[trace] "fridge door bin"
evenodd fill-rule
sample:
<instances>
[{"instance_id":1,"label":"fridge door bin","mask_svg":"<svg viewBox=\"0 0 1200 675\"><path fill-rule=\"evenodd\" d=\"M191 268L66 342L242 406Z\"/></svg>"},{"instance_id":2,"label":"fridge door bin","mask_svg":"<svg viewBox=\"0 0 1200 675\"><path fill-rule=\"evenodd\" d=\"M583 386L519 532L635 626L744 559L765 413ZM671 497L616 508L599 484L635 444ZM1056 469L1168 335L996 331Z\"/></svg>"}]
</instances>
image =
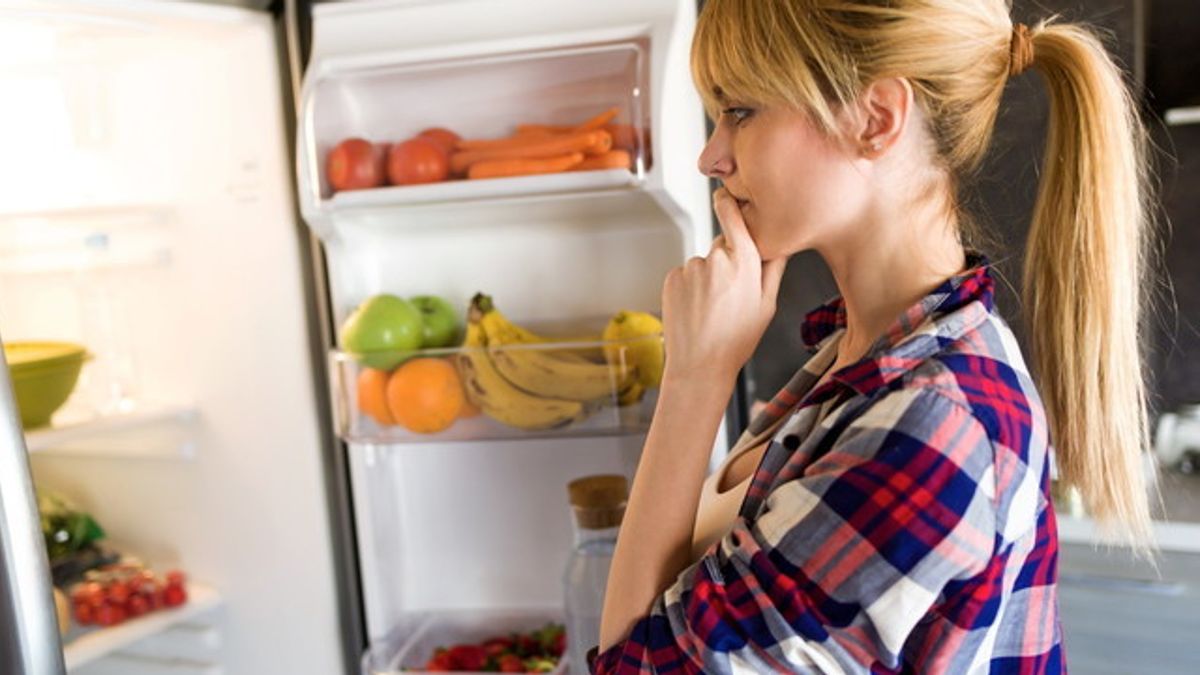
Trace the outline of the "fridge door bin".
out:
<instances>
[{"instance_id":1,"label":"fridge door bin","mask_svg":"<svg viewBox=\"0 0 1200 675\"><path fill-rule=\"evenodd\" d=\"M333 402L340 433L345 440L355 443L384 444L623 435L647 433L657 395L655 354L662 354L662 335L657 334L622 340L558 341L415 351L410 353L375 352L364 355L335 350L331 355Z\"/></svg>"},{"instance_id":2,"label":"fridge door bin","mask_svg":"<svg viewBox=\"0 0 1200 675\"><path fill-rule=\"evenodd\" d=\"M545 608L540 609L449 611L424 613L407 617L389 638L371 645L363 659L363 675L386 675L429 672L422 669L430 660L438 648L448 648L458 644L479 644L493 638L508 637L515 633L531 633L551 623L563 624L561 610ZM551 673L561 675L568 669L565 656Z\"/></svg>"},{"instance_id":3,"label":"fridge door bin","mask_svg":"<svg viewBox=\"0 0 1200 675\"><path fill-rule=\"evenodd\" d=\"M477 196L551 193L565 190L594 189L640 183L650 165L647 41L629 41L519 52L447 55L397 52L322 60L304 86L299 132L299 177L302 203L309 218L345 207L372 204L468 199ZM434 127L448 129L468 142L483 141L481 146L452 149L449 174L443 181L411 185L403 175L404 159L395 157L396 172L389 170L391 147ZM576 148L570 143L532 148L528 145L581 132L598 130L621 155L606 155L607 161L628 160L602 169L600 160L550 173L497 178L532 169L526 166L497 173L482 172L471 178L468 166L479 161L509 157L514 143L524 146L526 159L560 157L576 152L597 158L607 145L603 142ZM366 140L376 154L361 150L351 164L375 165L362 180L336 190L329 177L330 154L341 142L354 138ZM502 140L511 147L497 148L491 141ZM440 177L441 171L432 166L431 177ZM473 154L453 157L462 150Z\"/></svg>"}]
</instances>

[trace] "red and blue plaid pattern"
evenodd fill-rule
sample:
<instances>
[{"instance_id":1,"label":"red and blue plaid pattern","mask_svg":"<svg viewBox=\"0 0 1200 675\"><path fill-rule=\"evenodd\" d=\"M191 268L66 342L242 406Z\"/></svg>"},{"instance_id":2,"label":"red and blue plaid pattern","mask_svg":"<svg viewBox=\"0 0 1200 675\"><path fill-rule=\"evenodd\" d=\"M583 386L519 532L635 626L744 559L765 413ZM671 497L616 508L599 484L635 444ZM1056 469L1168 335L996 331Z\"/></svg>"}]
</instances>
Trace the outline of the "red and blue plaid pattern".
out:
<instances>
[{"instance_id":1,"label":"red and blue plaid pattern","mask_svg":"<svg viewBox=\"0 0 1200 675\"><path fill-rule=\"evenodd\" d=\"M993 284L985 258L972 254L967 272L954 276L905 312L860 361L839 371L818 389L819 367L802 369L751 424L746 434L761 434L786 415L764 454L732 530L679 575L625 639L594 659L594 673L1057 673L1065 670L1056 594L1057 534L1049 492L1052 456L1045 414L1012 332L993 309ZM802 336L818 353L808 364L829 364L845 326L845 306L836 299L807 316ZM836 406L818 421L820 404L833 398Z\"/></svg>"}]
</instances>

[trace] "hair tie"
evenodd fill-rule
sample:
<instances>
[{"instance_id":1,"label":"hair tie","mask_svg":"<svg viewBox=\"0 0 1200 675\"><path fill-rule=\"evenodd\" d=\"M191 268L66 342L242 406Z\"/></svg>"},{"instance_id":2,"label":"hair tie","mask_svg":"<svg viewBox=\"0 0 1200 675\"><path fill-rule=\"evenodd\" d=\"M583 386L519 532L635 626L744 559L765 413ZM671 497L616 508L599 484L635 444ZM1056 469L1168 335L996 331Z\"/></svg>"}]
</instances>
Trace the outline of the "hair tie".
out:
<instances>
[{"instance_id":1,"label":"hair tie","mask_svg":"<svg viewBox=\"0 0 1200 675\"><path fill-rule=\"evenodd\" d=\"M1013 28L1010 50L1010 67L1009 72L1010 76L1020 75L1032 65L1034 58L1034 47L1028 26L1022 23L1016 23Z\"/></svg>"}]
</instances>

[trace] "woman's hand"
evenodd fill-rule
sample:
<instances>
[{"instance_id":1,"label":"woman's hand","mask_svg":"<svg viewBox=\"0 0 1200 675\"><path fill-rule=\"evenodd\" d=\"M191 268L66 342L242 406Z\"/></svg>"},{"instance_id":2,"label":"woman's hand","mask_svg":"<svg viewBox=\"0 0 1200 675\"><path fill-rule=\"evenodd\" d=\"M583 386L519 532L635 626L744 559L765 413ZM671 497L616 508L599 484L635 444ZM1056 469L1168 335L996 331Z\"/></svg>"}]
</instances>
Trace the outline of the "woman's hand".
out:
<instances>
[{"instance_id":1,"label":"woman's hand","mask_svg":"<svg viewBox=\"0 0 1200 675\"><path fill-rule=\"evenodd\" d=\"M714 208L723 233L715 239L707 257L693 257L684 266L673 269L665 279L662 299L666 356L665 377L692 379L698 376L732 380L752 354L775 312L778 289L786 263L786 256L764 263L748 231L736 200L722 187L714 193Z\"/></svg>"}]
</instances>

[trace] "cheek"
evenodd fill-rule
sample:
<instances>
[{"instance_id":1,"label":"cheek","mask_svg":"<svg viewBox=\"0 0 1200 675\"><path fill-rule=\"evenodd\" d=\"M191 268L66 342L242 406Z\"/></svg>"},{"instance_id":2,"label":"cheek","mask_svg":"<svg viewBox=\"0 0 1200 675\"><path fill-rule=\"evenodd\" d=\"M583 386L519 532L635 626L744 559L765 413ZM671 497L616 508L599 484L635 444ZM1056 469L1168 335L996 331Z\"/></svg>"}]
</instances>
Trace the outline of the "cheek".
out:
<instances>
[{"instance_id":1,"label":"cheek","mask_svg":"<svg viewBox=\"0 0 1200 675\"><path fill-rule=\"evenodd\" d=\"M811 247L836 232L855 219L865 201L866 191L863 177L843 154L832 151L824 144L806 139L807 143L795 145L775 160L770 183L770 195L762 201L762 212L758 214L761 220L751 231L764 249L789 253Z\"/></svg>"}]
</instances>

